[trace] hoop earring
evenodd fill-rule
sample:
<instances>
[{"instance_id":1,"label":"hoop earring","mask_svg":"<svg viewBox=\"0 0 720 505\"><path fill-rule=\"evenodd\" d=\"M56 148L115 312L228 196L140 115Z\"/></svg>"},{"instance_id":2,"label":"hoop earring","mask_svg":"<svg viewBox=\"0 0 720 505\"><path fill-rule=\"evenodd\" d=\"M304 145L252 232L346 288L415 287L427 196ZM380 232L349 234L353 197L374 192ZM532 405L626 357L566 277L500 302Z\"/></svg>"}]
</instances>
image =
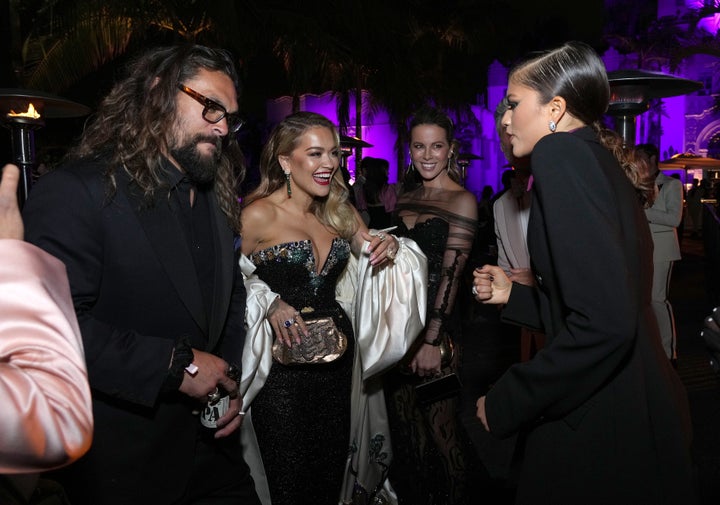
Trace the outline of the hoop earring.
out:
<instances>
[{"instance_id":1,"label":"hoop earring","mask_svg":"<svg viewBox=\"0 0 720 505\"><path fill-rule=\"evenodd\" d=\"M549 128L550 131L554 133L555 132L557 128L557 124L554 121L550 120L548 124Z\"/></svg>"},{"instance_id":2,"label":"hoop earring","mask_svg":"<svg viewBox=\"0 0 720 505\"><path fill-rule=\"evenodd\" d=\"M290 177L290 173L289 172L285 172L286 186L287 194L290 199L292 194L292 193Z\"/></svg>"}]
</instances>

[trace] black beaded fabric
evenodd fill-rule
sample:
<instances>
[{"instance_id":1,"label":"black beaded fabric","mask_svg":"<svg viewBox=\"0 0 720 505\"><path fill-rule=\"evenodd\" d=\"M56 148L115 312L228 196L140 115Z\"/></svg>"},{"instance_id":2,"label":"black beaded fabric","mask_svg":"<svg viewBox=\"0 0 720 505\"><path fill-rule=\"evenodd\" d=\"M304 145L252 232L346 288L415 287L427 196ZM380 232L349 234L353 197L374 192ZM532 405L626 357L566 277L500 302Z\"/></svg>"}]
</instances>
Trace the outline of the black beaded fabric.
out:
<instances>
[{"instance_id":1,"label":"black beaded fabric","mask_svg":"<svg viewBox=\"0 0 720 505\"><path fill-rule=\"evenodd\" d=\"M301 312L306 319L315 316L332 316L336 324L348 338L348 349L341 358L329 364L299 365L283 365L274 361L265 384L252 404L252 417L268 482L273 505L334 505L338 504L345 465L350 445L350 401L354 343L353 333L349 318L335 300L335 286L346 266L351 253L348 242L340 238L334 238L329 256L318 272L312 243L308 240L278 244L252 254L250 258L257 268L255 273L288 303Z\"/></svg>"},{"instance_id":2,"label":"black beaded fabric","mask_svg":"<svg viewBox=\"0 0 720 505\"><path fill-rule=\"evenodd\" d=\"M399 220L397 229L393 232L399 236L403 236L414 240L426 256L428 264L428 294L427 298L430 310L434 307L440 284L443 261L445 253L449 227L449 223L445 220L439 217L434 217L416 224L412 229L408 229L404 222Z\"/></svg>"}]
</instances>

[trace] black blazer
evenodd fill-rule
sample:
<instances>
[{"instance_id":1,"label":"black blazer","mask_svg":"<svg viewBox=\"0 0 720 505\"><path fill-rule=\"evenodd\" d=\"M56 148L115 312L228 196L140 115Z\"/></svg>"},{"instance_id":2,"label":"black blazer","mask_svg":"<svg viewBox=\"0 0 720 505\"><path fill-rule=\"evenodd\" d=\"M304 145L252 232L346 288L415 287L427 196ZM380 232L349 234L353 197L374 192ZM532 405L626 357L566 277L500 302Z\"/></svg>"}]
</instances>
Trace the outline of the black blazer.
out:
<instances>
[{"instance_id":1,"label":"black blazer","mask_svg":"<svg viewBox=\"0 0 720 505\"><path fill-rule=\"evenodd\" d=\"M178 220L175 200L163 192L149 208L122 169L117 172L117 192L110 200L104 172L108 165L97 162L75 162L42 176L32 189L23 211L27 239L64 261L83 338L92 396L95 421L94 442L87 456L58 475L70 493L72 503L170 503L182 493L190 471L200 422L193 412L199 406L181 393L161 393L161 386L165 380L175 340L186 334L194 347L223 356L227 360L240 364L244 333L245 292L233 245L233 234L213 195L209 194L215 257L206 259L215 263L214 293L210 310L206 310L189 248Z\"/></svg>"},{"instance_id":2,"label":"black blazer","mask_svg":"<svg viewBox=\"0 0 720 505\"><path fill-rule=\"evenodd\" d=\"M528 229L528 246L537 283L536 289L514 284L502 317L507 321L544 330L548 338L545 347L530 361L512 366L491 388L486 399L487 419L492 432L503 437L519 431L526 434L525 456L518 489L518 503L549 504L582 503L694 503L689 450L691 428L685 391L664 353L650 299L652 280L652 241L646 219L633 187L611 153L601 146L590 127L571 133L558 133L544 137L536 145L531 158L534 195Z\"/></svg>"}]
</instances>

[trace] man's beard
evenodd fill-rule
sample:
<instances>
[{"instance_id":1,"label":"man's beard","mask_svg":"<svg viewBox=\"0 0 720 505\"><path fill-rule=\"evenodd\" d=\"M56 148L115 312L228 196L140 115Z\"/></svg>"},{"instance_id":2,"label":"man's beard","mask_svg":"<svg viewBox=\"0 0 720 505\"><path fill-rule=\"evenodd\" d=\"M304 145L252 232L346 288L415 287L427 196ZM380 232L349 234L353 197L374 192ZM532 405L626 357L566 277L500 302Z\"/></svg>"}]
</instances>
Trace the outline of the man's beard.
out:
<instances>
[{"instance_id":1,"label":"man's beard","mask_svg":"<svg viewBox=\"0 0 720 505\"><path fill-rule=\"evenodd\" d=\"M182 168L188 178L195 186L199 187L210 186L215 181L222 155L222 139L218 137L209 137L201 135L197 135L183 145L174 147L170 151L171 155ZM215 152L211 155L202 155L199 151L197 145L202 142L209 142L215 144Z\"/></svg>"}]
</instances>

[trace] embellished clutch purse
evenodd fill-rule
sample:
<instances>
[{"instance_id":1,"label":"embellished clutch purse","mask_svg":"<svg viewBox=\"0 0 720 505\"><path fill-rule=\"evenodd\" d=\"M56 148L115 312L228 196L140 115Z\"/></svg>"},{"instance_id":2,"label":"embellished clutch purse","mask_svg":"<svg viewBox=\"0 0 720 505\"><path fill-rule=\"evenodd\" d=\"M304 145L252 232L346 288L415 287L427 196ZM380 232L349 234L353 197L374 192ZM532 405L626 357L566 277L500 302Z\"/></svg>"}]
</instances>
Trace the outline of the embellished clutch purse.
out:
<instances>
[{"instance_id":1,"label":"embellished clutch purse","mask_svg":"<svg viewBox=\"0 0 720 505\"><path fill-rule=\"evenodd\" d=\"M344 354L347 348L347 337L339 330L331 317L320 317L304 320L308 330L309 336L302 336L301 344L295 343L290 347L286 346L281 340L276 339L272 347L272 353L273 359L284 365L311 364L317 364L328 363L336 360Z\"/></svg>"}]
</instances>

